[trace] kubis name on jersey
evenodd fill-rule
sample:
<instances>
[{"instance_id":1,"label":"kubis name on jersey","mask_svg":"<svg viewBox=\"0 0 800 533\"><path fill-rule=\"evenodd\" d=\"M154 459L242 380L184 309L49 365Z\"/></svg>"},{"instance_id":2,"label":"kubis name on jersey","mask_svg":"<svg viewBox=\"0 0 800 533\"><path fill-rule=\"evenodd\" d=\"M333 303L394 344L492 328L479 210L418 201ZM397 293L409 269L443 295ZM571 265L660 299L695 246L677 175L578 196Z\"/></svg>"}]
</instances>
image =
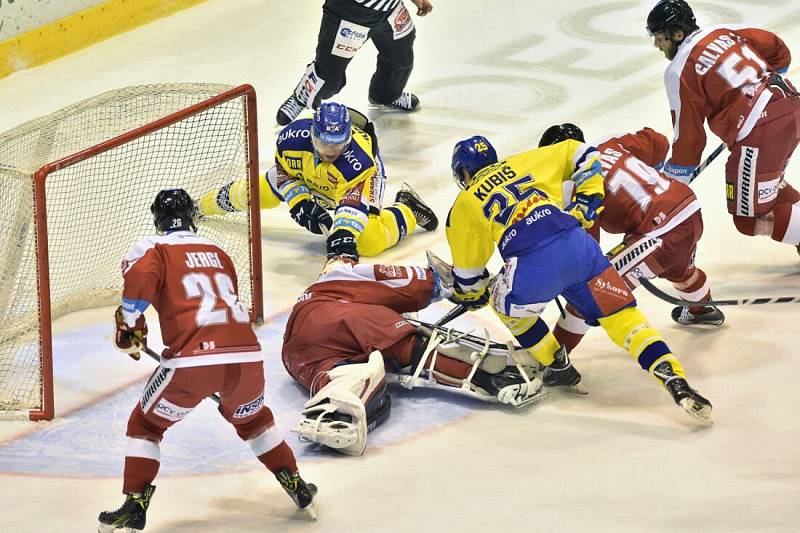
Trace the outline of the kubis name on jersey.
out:
<instances>
[{"instance_id":1,"label":"kubis name on jersey","mask_svg":"<svg viewBox=\"0 0 800 533\"><path fill-rule=\"evenodd\" d=\"M473 192L474 195L478 200L483 201L488 197L489 193L497 187L502 185L512 179L517 177L515 170L508 165L504 165L500 170L487 177L481 179L480 186L476 188Z\"/></svg>"}]
</instances>

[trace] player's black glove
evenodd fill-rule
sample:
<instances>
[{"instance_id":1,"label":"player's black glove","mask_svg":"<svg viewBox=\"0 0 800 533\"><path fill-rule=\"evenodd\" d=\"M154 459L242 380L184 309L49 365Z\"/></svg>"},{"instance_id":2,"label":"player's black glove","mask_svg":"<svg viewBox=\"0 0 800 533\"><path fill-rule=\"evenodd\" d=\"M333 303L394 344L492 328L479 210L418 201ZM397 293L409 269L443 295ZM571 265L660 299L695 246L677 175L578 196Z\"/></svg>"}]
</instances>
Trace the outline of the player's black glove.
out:
<instances>
[{"instance_id":1,"label":"player's black glove","mask_svg":"<svg viewBox=\"0 0 800 533\"><path fill-rule=\"evenodd\" d=\"M327 231L332 225L332 218L328 212L321 206L311 199L305 199L300 201L290 209L290 213L295 222L309 231L315 234L322 234L324 226Z\"/></svg>"},{"instance_id":2,"label":"player's black glove","mask_svg":"<svg viewBox=\"0 0 800 533\"><path fill-rule=\"evenodd\" d=\"M359 259L356 243L356 237L350 232L343 229L339 229L331 234L327 240L327 256L328 260L336 258L346 259L357 263Z\"/></svg>"},{"instance_id":3,"label":"player's black glove","mask_svg":"<svg viewBox=\"0 0 800 533\"><path fill-rule=\"evenodd\" d=\"M128 353L130 357L137 361L141 358L140 350L146 349L148 329L144 315L139 316L133 328L125 322L122 312L122 308L120 305L115 312L116 333L114 342L117 349L123 352Z\"/></svg>"}]
</instances>

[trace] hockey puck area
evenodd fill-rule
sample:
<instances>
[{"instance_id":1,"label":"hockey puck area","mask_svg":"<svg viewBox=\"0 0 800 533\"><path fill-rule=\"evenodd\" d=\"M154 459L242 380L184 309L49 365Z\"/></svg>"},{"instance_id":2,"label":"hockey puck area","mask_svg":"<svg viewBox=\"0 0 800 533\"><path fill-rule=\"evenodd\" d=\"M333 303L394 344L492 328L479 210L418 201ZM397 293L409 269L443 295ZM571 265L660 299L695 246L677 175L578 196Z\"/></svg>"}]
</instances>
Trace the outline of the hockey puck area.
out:
<instances>
[{"instance_id":1,"label":"hockey puck area","mask_svg":"<svg viewBox=\"0 0 800 533\"><path fill-rule=\"evenodd\" d=\"M54 335L55 378L62 405L75 405L65 411L57 406L57 418L49 423L38 423L34 430L4 444L0 456L0 473L66 477L119 477L122 473L126 442L125 431L129 414L154 366L147 357L136 363L114 350L110 340L110 327L93 325L74 329ZM254 458L248 446L239 440L232 428L218 413L214 402L206 400L196 407L186 418L167 432L161 444L162 467L159 474L177 476L223 473L263 468ZM407 390L393 383L390 389L393 399L391 417L369 434L367 454L379 447L395 445L456 422L478 409L493 409L490 405L442 390L424 389ZM280 355L282 336L288 314L280 314L256 330L265 353L266 403L273 411L278 427L300 461L343 459L338 453L299 442L290 429L298 422L307 394L284 370ZM480 327L468 317L460 320L459 327ZM151 338L159 338L156 321L151 327Z\"/></svg>"}]
</instances>

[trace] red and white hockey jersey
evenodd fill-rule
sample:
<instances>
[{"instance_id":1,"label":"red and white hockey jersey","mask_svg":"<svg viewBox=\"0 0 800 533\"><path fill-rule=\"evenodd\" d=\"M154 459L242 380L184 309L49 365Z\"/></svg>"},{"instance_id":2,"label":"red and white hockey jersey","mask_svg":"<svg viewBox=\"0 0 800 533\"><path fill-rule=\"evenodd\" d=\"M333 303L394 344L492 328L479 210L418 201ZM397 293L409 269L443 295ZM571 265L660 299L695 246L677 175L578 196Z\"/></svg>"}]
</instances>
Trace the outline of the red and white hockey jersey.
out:
<instances>
[{"instance_id":1,"label":"red and white hockey jersey","mask_svg":"<svg viewBox=\"0 0 800 533\"><path fill-rule=\"evenodd\" d=\"M679 181L665 176L653 168L664 160L669 147L668 138L649 128L645 128L635 133L615 136L595 144L599 152L604 173L605 207L599 219L602 230L614 234L636 234L658 236L673 228L700 209L700 205L689 186Z\"/></svg>"},{"instance_id":2,"label":"red and white hockey jersey","mask_svg":"<svg viewBox=\"0 0 800 533\"><path fill-rule=\"evenodd\" d=\"M674 129L671 164L682 166L698 165L706 142L703 120L708 119L710 129L730 147L750 133L773 95L766 89L766 80L770 73L788 68L791 60L790 51L781 39L769 31L732 25L705 27L690 35L679 47L665 74L665 83L671 110Z\"/></svg>"},{"instance_id":3,"label":"red and white hockey jersey","mask_svg":"<svg viewBox=\"0 0 800 533\"><path fill-rule=\"evenodd\" d=\"M161 236L152 236L138 240L122 261L122 271L124 279L123 300L123 318L131 326L150 304L158 311L163 341L167 347L162 355L162 367L172 368L258 361L263 359L259 343L250 323L249 310L237 299L238 282L234 266L229 256L213 242L190 231L179 231Z\"/></svg>"}]
</instances>

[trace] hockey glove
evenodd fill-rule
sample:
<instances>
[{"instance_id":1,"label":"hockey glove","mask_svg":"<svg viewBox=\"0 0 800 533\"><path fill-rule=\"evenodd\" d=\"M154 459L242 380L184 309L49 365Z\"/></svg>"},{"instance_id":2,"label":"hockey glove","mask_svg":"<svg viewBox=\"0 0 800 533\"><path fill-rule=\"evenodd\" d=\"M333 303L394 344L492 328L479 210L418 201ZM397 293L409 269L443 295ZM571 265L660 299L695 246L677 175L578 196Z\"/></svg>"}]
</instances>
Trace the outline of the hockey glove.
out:
<instances>
[{"instance_id":1,"label":"hockey glove","mask_svg":"<svg viewBox=\"0 0 800 533\"><path fill-rule=\"evenodd\" d=\"M312 233L317 234L322 234L327 231L333 224L331 216L324 208L314 201L310 199L303 199L296 204L290 209L290 213L295 222Z\"/></svg>"},{"instance_id":2,"label":"hockey glove","mask_svg":"<svg viewBox=\"0 0 800 533\"><path fill-rule=\"evenodd\" d=\"M457 278L454 282L453 287L453 293L449 300L456 304L462 305L471 311L479 309L488 304L491 293L491 279L488 271L484 271L477 281L467 286L462 285Z\"/></svg>"},{"instance_id":3,"label":"hockey glove","mask_svg":"<svg viewBox=\"0 0 800 533\"><path fill-rule=\"evenodd\" d=\"M565 207L565 211L577 219L584 229L588 229L593 226L602 208L603 197L599 195L588 195L581 193L577 193L574 200Z\"/></svg>"},{"instance_id":4,"label":"hockey glove","mask_svg":"<svg viewBox=\"0 0 800 533\"><path fill-rule=\"evenodd\" d=\"M124 320L122 312L122 307L118 307L115 313L116 328L115 345L118 350L129 354L131 358L137 361L141 358L140 350L146 348L148 329L144 315L140 316L133 327L129 326Z\"/></svg>"},{"instance_id":5,"label":"hockey glove","mask_svg":"<svg viewBox=\"0 0 800 533\"><path fill-rule=\"evenodd\" d=\"M356 236L344 229L339 229L331 234L327 240L327 256L328 260L336 258L353 262L358 262L359 256L356 244Z\"/></svg>"}]
</instances>

